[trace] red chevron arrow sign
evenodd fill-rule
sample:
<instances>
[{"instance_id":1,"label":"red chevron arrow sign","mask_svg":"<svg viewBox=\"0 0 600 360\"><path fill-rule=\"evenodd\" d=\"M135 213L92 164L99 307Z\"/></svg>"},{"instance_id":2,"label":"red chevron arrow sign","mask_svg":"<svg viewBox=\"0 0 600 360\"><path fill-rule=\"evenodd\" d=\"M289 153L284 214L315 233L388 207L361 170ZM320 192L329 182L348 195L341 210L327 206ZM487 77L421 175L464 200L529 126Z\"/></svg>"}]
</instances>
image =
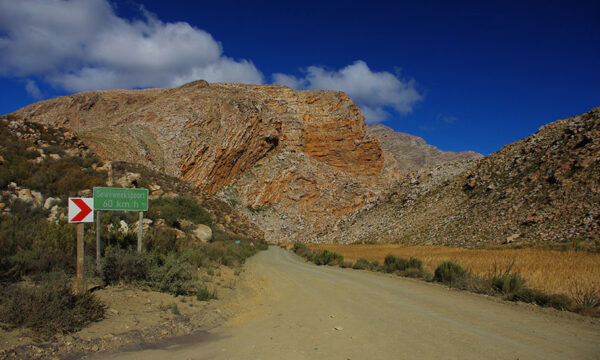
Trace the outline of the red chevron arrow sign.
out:
<instances>
[{"instance_id":1,"label":"red chevron arrow sign","mask_svg":"<svg viewBox=\"0 0 600 360\"><path fill-rule=\"evenodd\" d=\"M93 198L68 198L68 223L78 223L93 222Z\"/></svg>"}]
</instances>

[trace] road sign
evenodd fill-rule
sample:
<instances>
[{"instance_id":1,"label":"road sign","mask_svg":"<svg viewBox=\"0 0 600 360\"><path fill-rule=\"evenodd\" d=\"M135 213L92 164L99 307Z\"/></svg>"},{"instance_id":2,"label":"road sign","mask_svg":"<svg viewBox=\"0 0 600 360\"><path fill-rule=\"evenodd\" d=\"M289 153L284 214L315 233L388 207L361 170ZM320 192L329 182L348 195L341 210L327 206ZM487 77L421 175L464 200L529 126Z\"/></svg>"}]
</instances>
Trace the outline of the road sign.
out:
<instances>
[{"instance_id":1,"label":"road sign","mask_svg":"<svg viewBox=\"0 0 600 360\"><path fill-rule=\"evenodd\" d=\"M93 196L95 210L129 211L148 211L148 189L128 188L94 187Z\"/></svg>"},{"instance_id":2,"label":"road sign","mask_svg":"<svg viewBox=\"0 0 600 360\"><path fill-rule=\"evenodd\" d=\"M68 198L68 223L76 223L93 222L93 212L94 208L93 203L93 198Z\"/></svg>"}]
</instances>

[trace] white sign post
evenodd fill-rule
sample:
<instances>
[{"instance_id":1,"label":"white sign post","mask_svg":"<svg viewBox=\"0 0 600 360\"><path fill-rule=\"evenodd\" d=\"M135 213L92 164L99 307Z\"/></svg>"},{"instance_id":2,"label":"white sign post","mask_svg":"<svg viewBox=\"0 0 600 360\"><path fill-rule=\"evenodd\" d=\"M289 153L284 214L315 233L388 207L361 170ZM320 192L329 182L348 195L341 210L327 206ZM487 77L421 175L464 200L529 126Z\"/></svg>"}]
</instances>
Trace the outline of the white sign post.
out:
<instances>
[{"instance_id":1,"label":"white sign post","mask_svg":"<svg viewBox=\"0 0 600 360\"><path fill-rule=\"evenodd\" d=\"M76 264L77 280L77 291L81 293L85 292L85 285L83 276L84 268L84 223L89 222L93 222L93 198L68 198L68 223L77 223L77 260Z\"/></svg>"}]
</instances>

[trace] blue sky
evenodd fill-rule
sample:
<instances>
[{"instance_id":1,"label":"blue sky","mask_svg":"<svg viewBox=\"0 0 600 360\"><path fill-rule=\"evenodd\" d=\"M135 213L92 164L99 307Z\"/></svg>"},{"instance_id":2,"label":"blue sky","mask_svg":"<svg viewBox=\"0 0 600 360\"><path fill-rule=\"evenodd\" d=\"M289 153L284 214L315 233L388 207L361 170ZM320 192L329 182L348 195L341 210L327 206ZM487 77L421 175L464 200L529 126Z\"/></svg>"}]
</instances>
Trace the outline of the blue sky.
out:
<instances>
[{"instance_id":1,"label":"blue sky","mask_svg":"<svg viewBox=\"0 0 600 360\"><path fill-rule=\"evenodd\" d=\"M260 2L240 1L199 1L0 0L0 113L5 114L38 100L90 89L117 88L169 87L195 79L252 83L280 83L299 88L324 88L346 91L359 105L369 122L381 122L397 130L417 135L444 150L474 150L488 155L508 143L527 136L551 121L585 112L600 104L600 1L452 1L366 2L357 5L347 1Z\"/></svg>"}]
</instances>

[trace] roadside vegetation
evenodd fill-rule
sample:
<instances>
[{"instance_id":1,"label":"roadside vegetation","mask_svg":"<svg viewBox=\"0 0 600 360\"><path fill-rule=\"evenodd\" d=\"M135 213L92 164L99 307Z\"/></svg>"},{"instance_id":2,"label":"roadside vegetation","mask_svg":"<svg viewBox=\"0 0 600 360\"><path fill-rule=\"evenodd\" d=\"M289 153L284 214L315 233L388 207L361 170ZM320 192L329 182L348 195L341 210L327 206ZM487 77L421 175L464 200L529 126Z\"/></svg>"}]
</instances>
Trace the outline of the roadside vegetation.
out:
<instances>
[{"instance_id":1,"label":"roadside vegetation","mask_svg":"<svg viewBox=\"0 0 600 360\"><path fill-rule=\"evenodd\" d=\"M297 254L318 265L334 265L361 270L376 271L441 283L450 287L491 296L498 296L509 301L519 301L595 317L600 317L600 289L595 287L583 287L577 281L569 293L560 293L550 292L531 287L525 277L517 269L517 259L500 265L502 257L488 258L488 266L492 260L494 264L488 267L486 272L475 272L467 267L463 267L457 260L448 260L438 261L434 268L424 266L425 262L417 257L411 256L407 258L389 253L385 256L382 263L379 262L380 254L373 261L368 258L374 258L370 252L357 252L352 245L307 245L296 242L290 249ZM331 263L323 263L324 253L328 259L342 259ZM356 261L344 261L344 255L333 250L341 251ZM362 257L356 258L354 254L360 253ZM464 251L476 251L463 249L452 249Z\"/></svg>"},{"instance_id":2,"label":"roadside vegetation","mask_svg":"<svg viewBox=\"0 0 600 360\"><path fill-rule=\"evenodd\" d=\"M16 130L7 117L0 117L0 288L0 326L5 329L27 328L34 337L49 338L57 334L76 331L104 317L106 306L91 292L79 294L74 291L76 239L75 227L65 221L67 198L106 184L108 179L107 171L100 170L103 164L89 151L78 148L67 150L61 146L65 142L62 130L44 128L39 125L26 123ZM89 284L110 285L122 284L177 295L193 296L201 302L218 297L216 286L207 285L207 276L223 266L239 269L246 259L261 249L267 249L264 241L217 229L209 241L200 241L192 232L200 224L211 227L212 223L211 213L189 194L181 195L172 192L169 196L152 199L146 216L154 225L146 224L144 234L144 252L136 252L137 238L136 227L130 231L128 225L137 222L137 213L119 212L102 212L102 258L100 270L95 267L96 241L96 226L85 226L85 276ZM120 168L126 169L127 164L119 164Z\"/></svg>"}]
</instances>

